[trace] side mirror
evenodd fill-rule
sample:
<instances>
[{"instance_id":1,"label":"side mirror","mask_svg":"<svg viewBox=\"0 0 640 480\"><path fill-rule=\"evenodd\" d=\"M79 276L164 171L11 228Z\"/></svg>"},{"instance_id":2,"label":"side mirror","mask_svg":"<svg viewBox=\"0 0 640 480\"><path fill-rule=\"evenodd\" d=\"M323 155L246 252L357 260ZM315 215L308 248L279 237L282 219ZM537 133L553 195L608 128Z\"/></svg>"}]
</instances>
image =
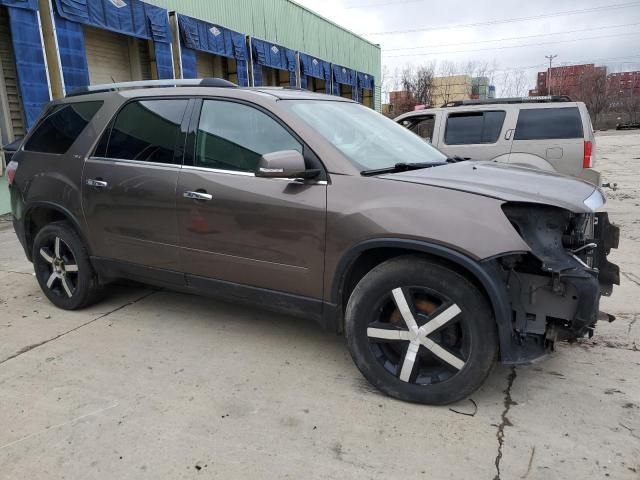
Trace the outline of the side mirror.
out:
<instances>
[{"instance_id":1,"label":"side mirror","mask_svg":"<svg viewBox=\"0 0 640 480\"><path fill-rule=\"evenodd\" d=\"M255 172L256 177L273 178L302 178L306 179L316 177L320 172L320 170L307 170L305 164L304 157L300 152L293 150L285 150L262 155Z\"/></svg>"}]
</instances>

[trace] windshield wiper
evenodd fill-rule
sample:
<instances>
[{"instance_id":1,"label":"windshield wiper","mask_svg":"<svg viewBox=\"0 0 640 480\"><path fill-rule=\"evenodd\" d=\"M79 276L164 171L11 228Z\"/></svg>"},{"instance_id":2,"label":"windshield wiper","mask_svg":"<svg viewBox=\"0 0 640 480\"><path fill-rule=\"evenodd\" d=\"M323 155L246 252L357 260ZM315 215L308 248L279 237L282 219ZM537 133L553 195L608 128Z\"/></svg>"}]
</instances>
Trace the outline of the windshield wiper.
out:
<instances>
[{"instance_id":1,"label":"windshield wiper","mask_svg":"<svg viewBox=\"0 0 640 480\"><path fill-rule=\"evenodd\" d=\"M403 163L396 163L394 166L377 169L367 170L361 171L361 176L370 176L387 173L393 173L426 168L429 168L437 166L446 165L448 162L435 162L407 163L401 162Z\"/></svg>"}]
</instances>

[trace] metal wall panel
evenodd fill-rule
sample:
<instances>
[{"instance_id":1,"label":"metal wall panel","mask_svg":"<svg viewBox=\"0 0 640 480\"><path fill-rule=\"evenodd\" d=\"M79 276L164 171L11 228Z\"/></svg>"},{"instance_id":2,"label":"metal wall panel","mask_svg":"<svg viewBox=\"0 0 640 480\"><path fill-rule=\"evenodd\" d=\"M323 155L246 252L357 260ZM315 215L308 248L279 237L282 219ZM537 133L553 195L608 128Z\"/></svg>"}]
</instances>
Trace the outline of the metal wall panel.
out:
<instances>
[{"instance_id":1,"label":"metal wall panel","mask_svg":"<svg viewBox=\"0 0 640 480\"><path fill-rule=\"evenodd\" d=\"M380 47L344 29L290 0L145 0L149 3L190 16L221 25L254 37L277 43L288 48L309 54L330 62L338 64L373 75L378 83L381 78L381 54ZM378 110L380 95L377 91L376 100Z\"/></svg>"}]
</instances>

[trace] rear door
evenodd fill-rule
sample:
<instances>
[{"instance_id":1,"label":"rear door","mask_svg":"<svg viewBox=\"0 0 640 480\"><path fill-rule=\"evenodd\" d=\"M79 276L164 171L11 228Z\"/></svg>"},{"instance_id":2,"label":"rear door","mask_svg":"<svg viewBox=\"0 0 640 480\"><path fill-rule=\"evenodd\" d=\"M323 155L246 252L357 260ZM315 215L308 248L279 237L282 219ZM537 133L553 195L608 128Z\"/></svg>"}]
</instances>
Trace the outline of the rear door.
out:
<instances>
[{"instance_id":1,"label":"rear door","mask_svg":"<svg viewBox=\"0 0 640 480\"><path fill-rule=\"evenodd\" d=\"M182 125L189 99L137 99L127 103L120 111L101 139L94 155L85 162L82 181L83 207L95 255L103 258L122 261L130 264L175 271L179 270L179 258L175 195L178 175L182 160L186 130Z\"/></svg>"},{"instance_id":2,"label":"rear door","mask_svg":"<svg viewBox=\"0 0 640 480\"><path fill-rule=\"evenodd\" d=\"M507 132L507 110L498 107L488 110L475 110L461 111L455 108L445 112L442 141L436 146L450 157L457 156L467 160L499 160L501 156L507 161L511 146L511 140Z\"/></svg>"},{"instance_id":3,"label":"rear door","mask_svg":"<svg viewBox=\"0 0 640 480\"><path fill-rule=\"evenodd\" d=\"M212 279L289 293L304 297L318 299L322 298L326 213L326 181L321 180L302 183L291 180L254 177L254 172L261 155L281 150L297 150L303 153L309 168L322 168L317 159L290 130L267 112L253 105L221 99L203 101L199 118L194 118L194 132L190 139L184 166L180 174L177 191L178 219L182 266L190 284L210 289Z\"/></svg>"},{"instance_id":4,"label":"rear door","mask_svg":"<svg viewBox=\"0 0 640 480\"><path fill-rule=\"evenodd\" d=\"M530 165L545 169L552 169L568 175L577 175L581 174L584 149L584 135L581 115L578 108L574 103L564 107L557 104L539 105L534 108L521 108L518 116L509 163Z\"/></svg>"}]
</instances>

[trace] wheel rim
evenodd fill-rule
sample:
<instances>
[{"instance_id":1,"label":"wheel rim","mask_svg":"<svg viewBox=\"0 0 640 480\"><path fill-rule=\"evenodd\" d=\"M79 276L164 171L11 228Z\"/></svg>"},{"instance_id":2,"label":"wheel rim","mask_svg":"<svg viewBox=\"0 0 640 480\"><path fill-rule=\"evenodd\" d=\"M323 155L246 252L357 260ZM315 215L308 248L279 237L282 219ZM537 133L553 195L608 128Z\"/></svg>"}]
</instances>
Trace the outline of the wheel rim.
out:
<instances>
[{"instance_id":1,"label":"wheel rim","mask_svg":"<svg viewBox=\"0 0 640 480\"><path fill-rule=\"evenodd\" d=\"M79 269L76 260L70 247L58 236L53 236L43 244L38 253L38 273L46 288L58 296L64 298L71 298L77 289Z\"/></svg>"},{"instance_id":2,"label":"wheel rim","mask_svg":"<svg viewBox=\"0 0 640 480\"><path fill-rule=\"evenodd\" d=\"M464 369L469 357L470 347L470 333L459 306L448 297L425 287L410 287L396 288L380 299L374 310L375 314L366 331L370 351L386 371L404 382L421 385L433 385L450 379Z\"/></svg>"}]
</instances>

